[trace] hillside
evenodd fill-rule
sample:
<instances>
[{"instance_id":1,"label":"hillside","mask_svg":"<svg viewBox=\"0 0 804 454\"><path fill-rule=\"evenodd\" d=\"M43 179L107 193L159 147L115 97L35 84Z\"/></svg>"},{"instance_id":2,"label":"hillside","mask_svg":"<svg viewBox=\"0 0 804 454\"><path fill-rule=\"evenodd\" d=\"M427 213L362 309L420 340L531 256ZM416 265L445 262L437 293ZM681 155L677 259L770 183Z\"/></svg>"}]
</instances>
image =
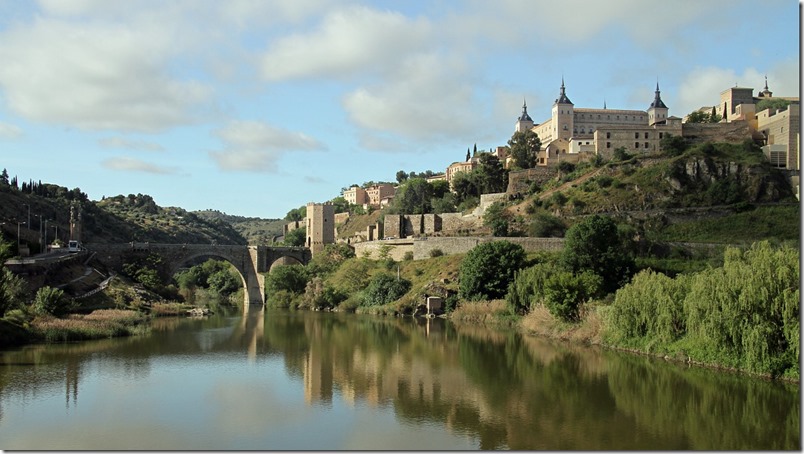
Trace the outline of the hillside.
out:
<instances>
[{"instance_id":1,"label":"hillside","mask_svg":"<svg viewBox=\"0 0 804 454\"><path fill-rule=\"evenodd\" d=\"M751 144L705 143L682 149L648 155L630 156L625 152L608 162L585 162L575 165L566 163L553 172L555 176L538 182L523 180L508 186L527 189L524 194L510 194L504 212L511 236L562 236L565 229L583 216L597 213L611 215L632 226L638 236L666 241L698 241L727 243L766 239L797 241L800 230L798 201L784 171L771 167L759 149ZM376 211L370 221L367 216L351 215L348 224L361 227L383 216ZM731 223L733 229L718 227L718 220ZM478 229L474 234L488 234L489 230ZM460 233L443 231L441 235L456 235ZM686 238L682 232L689 232L692 238ZM512 172L509 178L519 178Z\"/></svg>"},{"instance_id":2,"label":"hillside","mask_svg":"<svg viewBox=\"0 0 804 454\"><path fill-rule=\"evenodd\" d=\"M283 235L283 227L288 221L281 219L266 219L251 217L246 217L231 215L215 210L204 210L192 212L201 218L211 222L216 221L222 221L232 226L232 228L245 238L248 244L270 244L275 237Z\"/></svg>"},{"instance_id":3,"label":"hillside","mask_svg":"<svg viewBox=\"0 0 804 454\"><path fill-rule=\"evenodd\" d=\"M38 252L40 231L47 235L48 244L57 236L63 242L69 238L70 211L72 203L79 202L82 208L82 241L88 243L96 242L103 243L142 241L166 243L195 243L246 244L246 239L229 224L222 220L209 220L180 208L170 207L158 207L150 196L144 195L115 196L98 201L91 201L77 188L71 190L54 184L39 184L25 187L25 191L10 184L0 184L0 226L6 238L16 243L18 223L20 240L29 244L33 253ZM30 210L30 229L27 223Z\"/></svg>"}]
</instances>

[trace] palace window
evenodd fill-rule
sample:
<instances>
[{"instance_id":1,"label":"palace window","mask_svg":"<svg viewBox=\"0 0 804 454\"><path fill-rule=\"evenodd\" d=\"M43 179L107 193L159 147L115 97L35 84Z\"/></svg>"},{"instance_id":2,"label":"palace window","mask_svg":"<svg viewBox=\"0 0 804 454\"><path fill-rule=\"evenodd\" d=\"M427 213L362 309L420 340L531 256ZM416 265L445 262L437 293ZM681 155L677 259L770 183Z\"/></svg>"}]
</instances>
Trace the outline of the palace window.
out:
<instances>
[{"instance_id":1,"label":"palace window","mask_svg":"<svg viewBox=\"0 0 804 454\"><path fill-rule=\"evenodd\" d=\"M611 133L609 132L606 133L606 138L609 139L611 138Z\"/></svg>"},{"instance_id":2,"label":"palace window","mask_svg":"<svg viewBox=\"0 0 804 454\"><path fill-rule=\"evenodd\" d=\"M611 144L610 142L606 142L606 148L611 148Z\"/></svg>"},{"instance_id":3,"label":"palace window","mask_svg":"<svg viewBox=\"0 0 804 454\"><path fill-rule=\"evenodd\" d=\"M662 139L663 137L663 132L660 132L659 134L659 138Z\"/></svg>"},{"instance_id":4,"label":"palace window","mask_svg":"<svg viewBox=\"0 0 804 454\"><path fill-rule=\"evenodd\" d=\"M639 137L639 133L637 132L635 132L635 139L638 139Z\"/></svg>"},{"instance_id":5,"label":"palace window","mask_svg":"<svg viewBox=\"0 0 804 454\"><path fill-rule=\"evenodd\" d=\"M649 148L649 143L647 142L644 143L644 148L647 149Z\"/></svg>"},{"instance_id":6,"label":"palace window","mask_svg":"<svg viewBox=\"0 0 804 454\"><path fill-rule=\"evenodd\" d=\"M635 142L634 147L636 149L640 148L639 147L639 143L637 142Z\"/></svg>"},{"instance_id":7,"label":"palace window","mask_svg":"<svg viewBox=\"0 0 804 454\"><path fill-rule=\"evenodd\" d=\"M644 138L647 139L649 138L649 133L647 132L644 133Z\"/></svg>"}]
</instances>

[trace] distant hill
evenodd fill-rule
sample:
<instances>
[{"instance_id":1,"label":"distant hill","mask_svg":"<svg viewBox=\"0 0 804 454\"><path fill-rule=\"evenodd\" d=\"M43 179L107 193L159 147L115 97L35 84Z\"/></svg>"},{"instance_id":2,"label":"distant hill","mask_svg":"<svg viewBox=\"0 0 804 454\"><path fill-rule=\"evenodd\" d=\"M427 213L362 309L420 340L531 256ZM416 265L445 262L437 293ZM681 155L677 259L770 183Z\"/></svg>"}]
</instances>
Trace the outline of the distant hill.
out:
<instances>
[{"instance_id":1,"label":"distant hill","mask_svg":"<svg viewBox=\"0 0 804 454\"><path fill-rule=\"evenodd\" d=\"M232 226L234 230L244 237L250 245L265 244L270 244L274 237L283 235L283 227L288 221L280 219L267 219L252 217L246 217L231 215L215 210L193 211L198 217L211 221L222 221Z\"/></svg>"},{"instance_id":2,"label":"distant hill","mask_svg":"<svg viewBox=\"0 0 804 454\"><path fill-rule=\"evenodd\" d=\"M16 242L18 227L21 242L30 244L32 252L38 252L40 234L47 227L47 238L50 244L57 234L60 240L66 241L69 237L70 209L77 201L81 207L82 231L81 240L86 243L107 243L137 241L146 241L164 243L188 243L247 244L246 237L224 220L206 218L180 208L158 206L150 196L141 194L109 197L99 201L91 201L77 188L71 190L54 184L31 184L20 187L6 181L0 181L0 226L6 239Z\"/></svg>"}]
</instances>

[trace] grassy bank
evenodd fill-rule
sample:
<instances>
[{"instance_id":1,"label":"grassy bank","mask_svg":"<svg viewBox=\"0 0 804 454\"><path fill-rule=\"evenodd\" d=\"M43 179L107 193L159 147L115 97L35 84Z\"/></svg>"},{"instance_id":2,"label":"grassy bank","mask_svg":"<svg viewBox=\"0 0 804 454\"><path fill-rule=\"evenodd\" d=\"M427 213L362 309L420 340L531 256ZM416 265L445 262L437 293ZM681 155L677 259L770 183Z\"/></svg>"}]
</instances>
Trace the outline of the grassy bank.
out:
<instances>
[{"instance_id":1,"label":"grassy bank","mask_svg":"<svg viewBox=\"0 0 804 454\"><path fill-rule=\"evenodd\" d=\"M72 314L65 318L58 318L51 316L44 316L36 317L30 324L31 332L35 338L49 342L65 342L126 336L145 333L148 329L146 322L148 318L143 314L134 310L103 309L94 311L86 315L78 314Z\"/></svg>"}]
</instances>

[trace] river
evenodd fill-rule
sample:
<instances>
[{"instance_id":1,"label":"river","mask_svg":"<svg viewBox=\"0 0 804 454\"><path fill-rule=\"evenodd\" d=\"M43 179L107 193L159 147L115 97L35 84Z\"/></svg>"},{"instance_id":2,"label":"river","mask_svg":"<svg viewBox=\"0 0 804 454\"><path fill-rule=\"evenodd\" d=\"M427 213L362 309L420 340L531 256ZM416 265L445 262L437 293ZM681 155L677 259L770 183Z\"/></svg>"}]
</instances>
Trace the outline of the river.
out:
<instances>
[{"instance_id":1,"label":"river","mask_svg":"<svg viewBox=\"0 0 804 454\"><path fill-rule=\"evenodd\" d=\"M62 345L33 345L0 353L0 448L8 450L454 450L498 449L539 450L800 450L800 386L681 365L656 359L566 344L477 325L457 325L440 319L382 318L335 313L267 311L250 307L246 314L234 311L200 319L155 319L150 335Z\"/></svg>"}]
</instances>

